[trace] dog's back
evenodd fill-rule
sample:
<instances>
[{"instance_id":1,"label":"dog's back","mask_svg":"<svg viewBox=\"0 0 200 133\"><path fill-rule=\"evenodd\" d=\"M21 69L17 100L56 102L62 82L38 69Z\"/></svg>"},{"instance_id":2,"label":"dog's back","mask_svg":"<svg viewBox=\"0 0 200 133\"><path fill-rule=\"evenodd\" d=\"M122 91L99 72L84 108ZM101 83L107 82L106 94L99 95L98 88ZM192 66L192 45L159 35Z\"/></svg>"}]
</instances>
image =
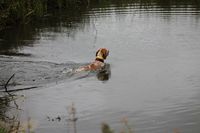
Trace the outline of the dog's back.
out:
<instances>
[{"instance_id":1,"label":"dog's back","mask_svg":"<svg viewBox=\"0 0 200 133\"><path fill-rule=\"evenodd\" d=\"M83 66L75 70L75 72L86 71L93 71L100 70L103 66L104 68L105 63L104 65L104 60L106 59L109 54L109 50L108 50L105 48L101 48L96 52L96 56L95 61L94 60L91 64L84 66Z\"/></svg>"}]
</instances>

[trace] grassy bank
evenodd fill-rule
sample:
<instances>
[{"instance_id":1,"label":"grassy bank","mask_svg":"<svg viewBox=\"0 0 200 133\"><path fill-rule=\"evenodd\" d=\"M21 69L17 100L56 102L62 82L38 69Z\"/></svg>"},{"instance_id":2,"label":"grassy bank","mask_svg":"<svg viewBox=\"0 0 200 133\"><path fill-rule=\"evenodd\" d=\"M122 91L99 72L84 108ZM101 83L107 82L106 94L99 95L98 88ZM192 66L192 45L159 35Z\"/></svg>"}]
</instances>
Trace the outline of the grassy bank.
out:
<instances>
[{"instance_id":1,"label":"grassy bank","mask_svg":"<svg viewBox=\"0 0 200 133\"><path fill-rule=\"evenodd\" d=\"M79 5L87 4L82 0L2 0L0 2L0 29L2 29L9 26L13 26L19 24L26 24L36 20L40 18L48 15L48 14L60 11L60 10L68 8L68 9L73 8L78 8Z\"/></svg>"},{"instance_id":2,"label":"grassy bank","mask_svg":"<svg viewBox=\"0 0 200 133\"><path fill-rule=\"evenodd\" d=\"M0 30L5 28L7 27L14 26L18 24L25 24L30 23L33 21L39 20L42 17L48 16L50 14L60 12L63 10L74 11L77 9L83 8L86 9L91 8L95 6L95 8L98 4L101 8L107 5L115 4L116 5L126 5L132 3L137 3L141 5L156 5L162 7L174 5L193 5L197 7L198 9L200 6L200 0L0 0Z\"/></svg>"},{"instance_id":3,"label":"grassy bank","mask_svg":"<svg viewBox=\"0 0 200 133\"><path fill-rule=\"evenodd\" d=\"M0 0L0 30L3 29L7 27L14 26L18 24L25 24L30 23L33 21L40 20L41 17L44 17L49 15L49 14L61 12L62 10L66 10L66 9L71 12L81 8L87 9L89 8L101 6L102 7L113 4L120 5L126 5L132 3L137 3L141 5L156 5L162 7L164 7L173 5L193 5L197 7L198 9L200 6L200 0Z\"/></svg>"}]
</instances>

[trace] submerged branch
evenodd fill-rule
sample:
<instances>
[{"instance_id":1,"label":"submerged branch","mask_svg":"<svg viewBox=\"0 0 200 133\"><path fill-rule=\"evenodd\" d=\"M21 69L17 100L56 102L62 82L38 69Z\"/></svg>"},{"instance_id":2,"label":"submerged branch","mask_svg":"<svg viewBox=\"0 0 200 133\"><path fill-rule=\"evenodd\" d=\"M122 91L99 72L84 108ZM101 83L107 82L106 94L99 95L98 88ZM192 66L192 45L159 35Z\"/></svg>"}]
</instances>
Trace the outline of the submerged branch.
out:
<instances>
[{"instance_id":1,"label":"submerged branch","mask_svg":"<svg viewBox=\"0 0 200 133\"><path fill-rule=\"evenodd\" d=\"M14 92L19 91L28 90L36 88L38 88L38 86L34 86L28 87L17 89L8 90L8 88L7 87L10 81L15 75L15 72L8 80L4 86L5 90L5 92L6 92L10 95L12 95L8 92Z\"/></svg>"},{"instance_id":2,"label":"submerged branch","mask_svg":"<svg viewBox=\"0 0 200 133\"><path fill-rule=\"evenodd\" d=\"M38 86L32 86L34 87L29 87L18 89L10 90L6 92L15 92L19 91L28 90L36 88L38 88Z\"/></svg>"},{"instance_id":3,"label":"submerged branch","mask_svg":"<svg viewBox=\"0 0 200 133\"><path fill-rule=\"evenodd\" d=\"M8 90L7 86L12 78L14 77L15 73L8 79L8 81L6 83L4 87L5 87L5 92L8 92Z\"/></svg>"}]
</instances>

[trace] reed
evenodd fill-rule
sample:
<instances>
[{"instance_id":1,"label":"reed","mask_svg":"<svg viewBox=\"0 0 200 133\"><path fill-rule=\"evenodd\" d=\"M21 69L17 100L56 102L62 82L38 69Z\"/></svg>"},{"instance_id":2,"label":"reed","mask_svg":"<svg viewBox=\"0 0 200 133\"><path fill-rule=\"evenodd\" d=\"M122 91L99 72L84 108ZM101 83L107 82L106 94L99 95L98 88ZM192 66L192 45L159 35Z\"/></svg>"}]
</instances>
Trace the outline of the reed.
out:
<instances>
[{"instance_id":1,"label":"reed","mask_svg":"<svg viewBox=\"0 0 200 133\"><path fill-rule=\"evenodd\" d=\"M107 123L102 123L101 128L102 133L114 133L114 132Z\"/></svg>"},{"instance_id":2,"label":"reed","mask_svg":"<svg viewBox=\"0 0 200 133\"><path fill-rule=\"evenodd\" d=\"M45 15L59 11L63 9L70 8L76 8L80 5L86 2L83 1L85 0L3 0L5 1L0 1L0 29L2 29L6 27L15 25L20 24L26 24L45 16Z\"/></svg>"},{"instance_id":3,"label":"reed","mask_svg":"<svg viewBox=\"0 0 200 133\"><path fill-rule=\"evenodd\" d=\"M8 131L4 128L0 128L0 133L8 133Z\"/></svg>"},{"instance_id":4,"label":"reed","mask_svg":"<svg viewBox=\"0 0 200 133\"><path fill-rule=\"evenodd\" d=\"M9 126L8 128L7 124L5 124L5 122L0 121L0 133L8 133L9 130Z\"/></svg>"}]
</instances>

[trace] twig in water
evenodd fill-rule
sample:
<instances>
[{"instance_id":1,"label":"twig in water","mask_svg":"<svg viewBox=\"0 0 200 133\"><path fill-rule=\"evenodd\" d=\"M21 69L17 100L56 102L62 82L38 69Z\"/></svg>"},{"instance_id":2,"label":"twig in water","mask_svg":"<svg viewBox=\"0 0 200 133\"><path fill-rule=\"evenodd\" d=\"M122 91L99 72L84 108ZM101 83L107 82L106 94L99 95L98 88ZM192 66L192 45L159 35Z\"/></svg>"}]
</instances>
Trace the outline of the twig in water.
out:
<instances>
[{"instance_id":1,"label":"twig in water","mask_svg":"<svg viewBox=\"0 0 200 133\"><path fill-rule=\"evenodd\" d=\"M38 86L31 86L33 87L29 87L18 89L6 91L9 92L14 92L19 91L28 90L36 88L38 88Z\"/></svg>"},{"instance_id":2,"label":"twig in water","mask_svg":"<svg viewBox=\"0 0 200 133\"><path fill-rule=\"evenodd\" d=\"M7 86L12 78L14 77L15 73L8 79L8 80L5 85L4 88L5 86L5 92L8 92Z\"/></svg>"}]
</instances>

